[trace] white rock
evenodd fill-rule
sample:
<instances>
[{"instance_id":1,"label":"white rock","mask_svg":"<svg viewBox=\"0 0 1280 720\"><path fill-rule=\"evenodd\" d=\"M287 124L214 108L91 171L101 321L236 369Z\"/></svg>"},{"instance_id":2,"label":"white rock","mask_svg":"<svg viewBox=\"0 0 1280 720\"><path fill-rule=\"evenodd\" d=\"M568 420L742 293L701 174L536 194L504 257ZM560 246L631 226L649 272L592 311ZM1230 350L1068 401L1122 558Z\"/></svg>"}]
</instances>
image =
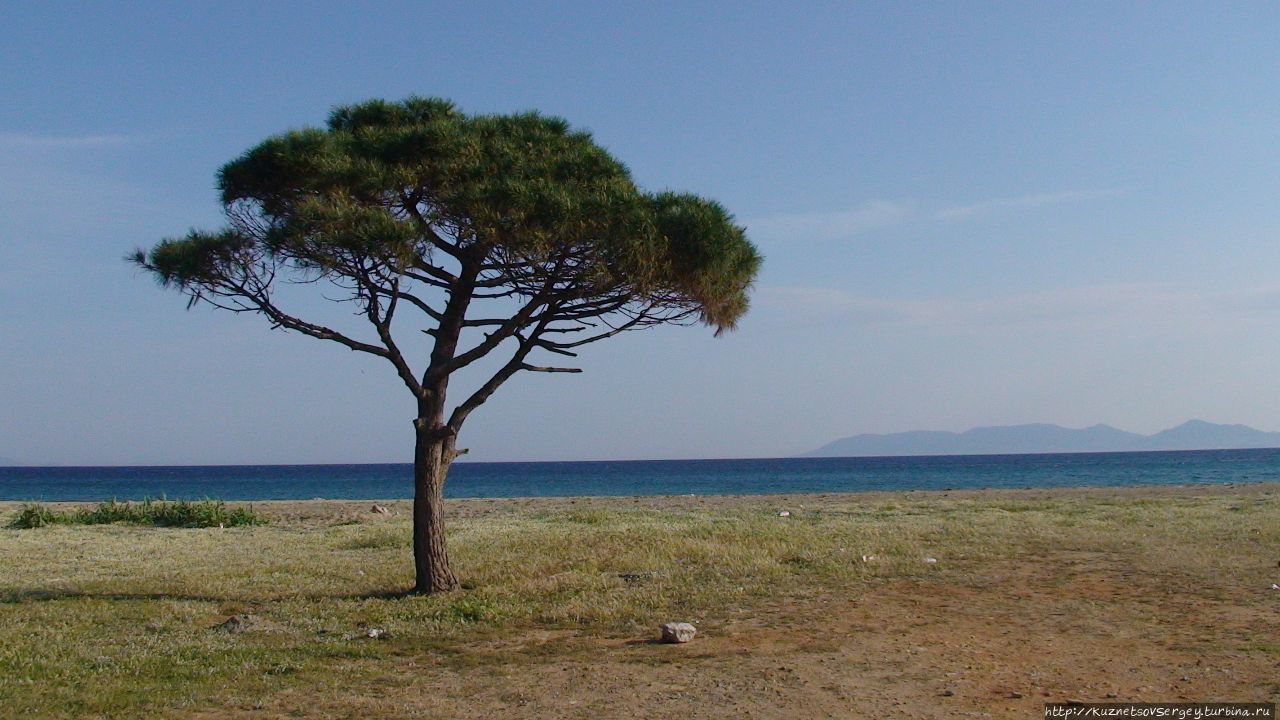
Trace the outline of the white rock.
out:
<instances>
[{"instance_id":1,"label":"white rock","mask_svg":"<svg viewBox=\"0 0 1280 720\"><path fill-rule=\"evenodd\" d=\"M924 560L925 563L931 564L935 564L939 561L936 558L932 557L926 557Z\"/></svg>"},{"instance_id":2,"label":"white rock","mask_svg":"<svg viewBox=\"0 0 1280 720\"><path fill-rule=\"evenodd\" d=\"M790 516L790 512L788 511L782 511L778 513L778 517L788 517Z\"/></svg>"},{"instance_id":3,"label":"white rock","mask_svg":"<svg viewBox=\"0 0 1280 720\"><path fill-rule=\"evenodd\" d=\"M666 623L660 626L661 636L662 642L669 643L686 643L693 639L696 634L696 629L692 624L685 622L676 622L672 623Z\"/></svg>"},{"instance_id":4,"label":"white rock","mask_svg":"<svg viewBox=\"0 0 1280 720\"><path fill-rule=\"evenodd\" d=\"M390 513L389 509L384 506L374 504L370 511L376 514L381 514L385 515Z\"/></svg>"}]
</instances>

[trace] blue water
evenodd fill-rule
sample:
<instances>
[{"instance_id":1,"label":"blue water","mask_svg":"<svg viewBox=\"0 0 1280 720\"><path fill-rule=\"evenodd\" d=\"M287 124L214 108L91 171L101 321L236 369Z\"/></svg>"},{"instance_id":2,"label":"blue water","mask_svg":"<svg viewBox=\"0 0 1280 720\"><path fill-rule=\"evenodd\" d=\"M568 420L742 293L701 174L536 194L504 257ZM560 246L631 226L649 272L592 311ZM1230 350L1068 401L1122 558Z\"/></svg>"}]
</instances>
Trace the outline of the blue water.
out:
<instances>
[{"instance_id":1,"label":"blue water","mask_svg":"<svg viewBox=\"0 0 1280 720\"><path fill-rule=\"evenodd\" d=\"M551 496L697 495L1139 485L1280 481L1280 449L1163 452L865 458L796 458L774 459L510 463L455 463L444 493L453 498ZM391 499L412 497L411 466L404 464L348 465L103 467L0 467L0 500L59 501L135 500L145 498L255 500L280 499Z\"/></svg>"}]
</instances>

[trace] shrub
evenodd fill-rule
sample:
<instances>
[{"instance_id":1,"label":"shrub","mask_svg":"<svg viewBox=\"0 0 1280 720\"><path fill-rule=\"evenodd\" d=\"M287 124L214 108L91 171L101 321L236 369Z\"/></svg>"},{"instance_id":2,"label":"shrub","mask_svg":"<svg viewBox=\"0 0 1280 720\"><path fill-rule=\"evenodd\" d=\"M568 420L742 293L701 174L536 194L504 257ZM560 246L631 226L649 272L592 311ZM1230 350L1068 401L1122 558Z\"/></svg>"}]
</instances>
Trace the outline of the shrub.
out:
<instances>
[{"instance_id":1,"label":"shrub","mask_svg":"<svg viewBox=\"0 0 1280 720\"><path fill-rule=\"evenodd\" d=\"M89 525L121 523L156 526L192 528L224 526L229 527L257 525L266 523L251 507L238 507L230 510L221 500L205 500L193 502L144 499L138 503L110 501L102 503L93 508L83 508L73 511L57 511L39 504L25 504L19 514L9 525L14 528L35 528L53 524L70 524Z\"/></svg>"},{"instance_id":2,"label":"shrub","mask_svg":"<svg viewBox=\"0 0 1280 720\"><path fill-rule=\"evenodd\" d=\"M42 527L52 524L66 521L65 513L58 513L42 505L36 504L26 504L21 509L19 513L9 525L13 528L25 529Z\"/></svg>"}]
</instances>

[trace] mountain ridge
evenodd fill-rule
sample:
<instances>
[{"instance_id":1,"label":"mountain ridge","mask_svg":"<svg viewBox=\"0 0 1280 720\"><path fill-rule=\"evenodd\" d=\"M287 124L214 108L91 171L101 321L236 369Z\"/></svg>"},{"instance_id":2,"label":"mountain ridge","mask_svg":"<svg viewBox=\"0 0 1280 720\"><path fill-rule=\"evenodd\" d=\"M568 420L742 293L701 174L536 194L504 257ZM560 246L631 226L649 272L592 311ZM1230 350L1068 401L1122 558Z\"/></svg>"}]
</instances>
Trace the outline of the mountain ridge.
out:
<instances>
[{"instance_id":1,"label":"mountain ridge","mask_svg":"<svg viewBox=\"0 0 1280 720\"><path fill-rule=\"evenodd\" d=\"M1149 435L1128 432L1102 423L1076 429L1045 423L1004 426L977 427L959 433L946 431L913 431L885 434L863 434L842 438L805 453L800 457L843 457L1060 453L1083 452L1129 452L1138 451L1236 449L1280 447L1280 432L1267 432L1240 424L1216 424L1193 418L1177 426Z\"/></svg>"}]
</instances>

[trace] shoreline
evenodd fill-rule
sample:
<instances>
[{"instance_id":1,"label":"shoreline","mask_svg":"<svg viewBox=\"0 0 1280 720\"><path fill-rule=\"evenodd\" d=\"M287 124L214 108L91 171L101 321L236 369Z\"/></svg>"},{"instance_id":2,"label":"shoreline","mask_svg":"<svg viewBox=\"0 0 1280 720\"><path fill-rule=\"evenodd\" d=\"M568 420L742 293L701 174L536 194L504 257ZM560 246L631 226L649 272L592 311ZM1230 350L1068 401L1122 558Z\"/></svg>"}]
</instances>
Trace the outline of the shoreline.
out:
<instances>
[{"instance_id":1,"label":"shoreline","mask_svg":"<svg viewBox=\"0 0 1280 720\"><path fill-rule=\"evenodd\" d=\"M704 495L691 494L663 495L539 496L444 499L446 516L460 519L488 515L530 511L545 512L604 509L661 510L790 510L859 503L908 502L927 504L946 502L1048 501L1074 499L1129 499L1182 497L1249 496L1280 494L1280 479L1226 483L1191 483L1172 485L1071 486L1051 487L829 492ZM302 523L322 518L362 519L377 515L371 511L374 505L388 508L391 517L408 515L412 508L412 498L369 498L361 499L310 499L222 500L230 506L251 505L270 518ZM58 509L95 505L103 501L20 501L0 500L0 517L16 512L25 504L38 504Z\"/></svg>"}]
</instances>

